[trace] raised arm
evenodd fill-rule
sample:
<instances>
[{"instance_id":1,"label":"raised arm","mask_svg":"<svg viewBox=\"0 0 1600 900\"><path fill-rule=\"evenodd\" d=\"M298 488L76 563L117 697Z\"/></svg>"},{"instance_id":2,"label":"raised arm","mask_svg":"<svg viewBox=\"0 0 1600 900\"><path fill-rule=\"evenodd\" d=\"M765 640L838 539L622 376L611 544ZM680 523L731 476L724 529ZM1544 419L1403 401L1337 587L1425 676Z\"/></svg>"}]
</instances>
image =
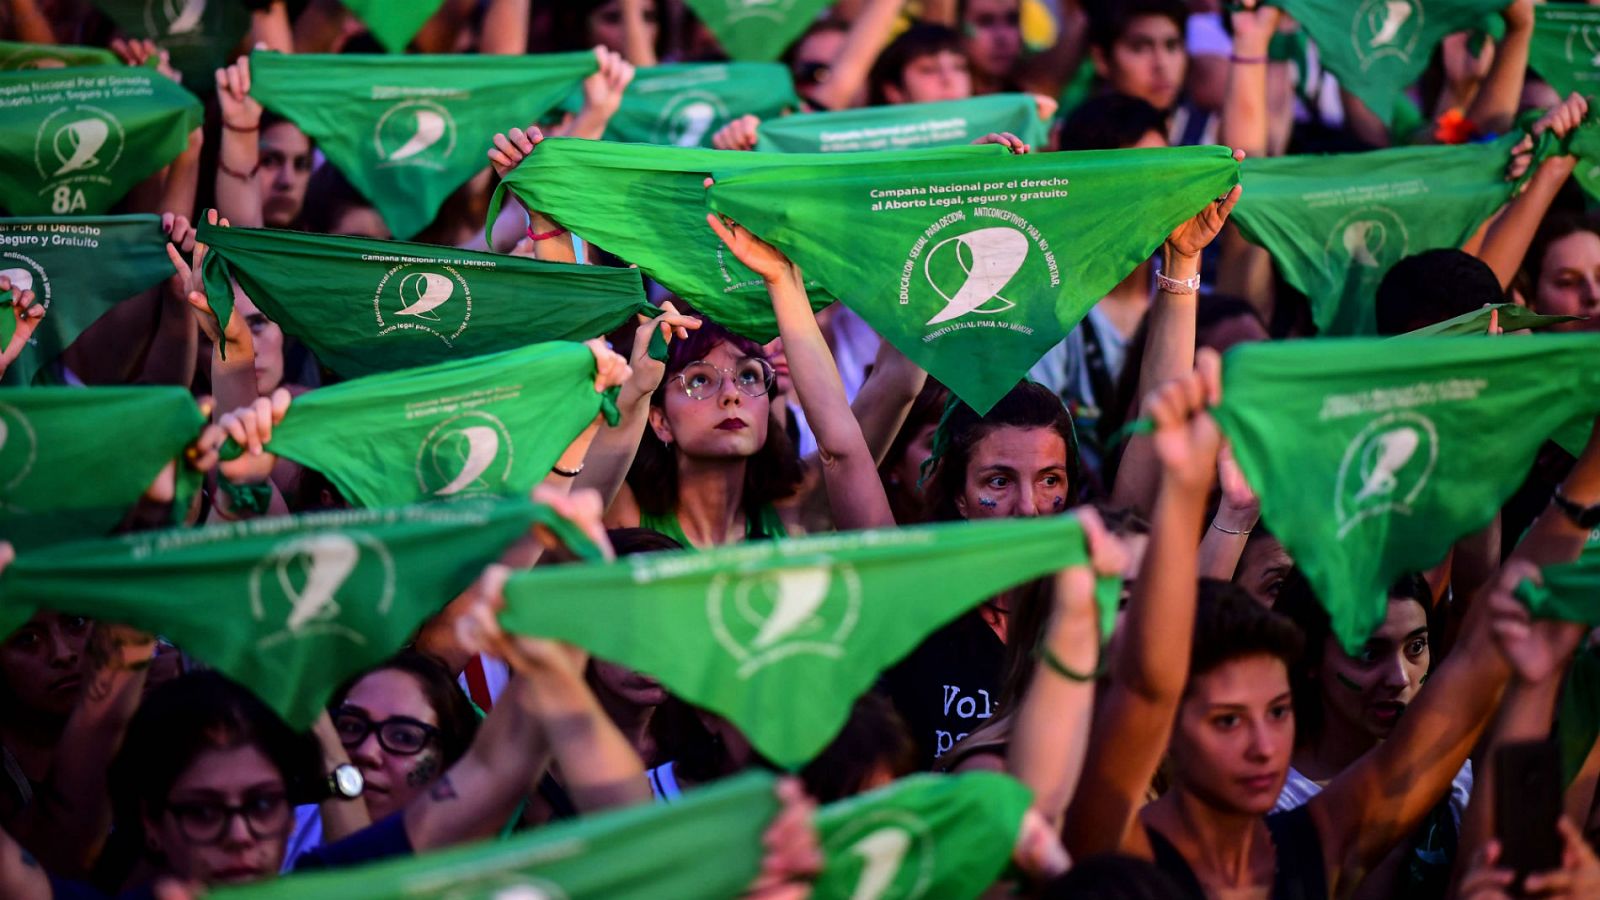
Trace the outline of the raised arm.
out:
<instances>
[{"instance_id":1,"label":"raised arm","mask_svg":"<svg viewBox=\"0 0 1600 900\"><path fill-rule=\"evenodd\" d=\"M637 67L654 66L658 62L654 45L650 39L645 16L645 5L650 0L621 0L625 41L625 56L630 63Z\"/></svg>"},{"instance_id":2,"label":"raised arm","mask_svg":"<svg viewBox=\"0 0 1600 900\"><path fill-rule=\"evenodd\" d=\"M1501 13L1506 25L1505 36L1494 47L1495 56L1488 75L1477 91L1466 113L1466 118L1486 134L1501 133L1509 129L1516 115L1522 94L1529 55L1529 48L1534 28L1534 6L1532 0L1512 0Z\"/></svg>"},{"instance_id":3,"label":"raised arm","mask_svg":"<svg viewBox=\"0 0 1600 900\"><path fill-rule=\"evenodd\" d=\"M603 411L567 446L540 486L546 495L567 495L573 490L575 482L584 469L587 456L596 437L606 424ZM594 389L598 394L629 382L632 373L627 361L612 350L604 340L596 338L584 343L595 357L596 367Z\"/></svg>"},{"instance_id":4,"label":"raised arm","mask_svg":"<svg viewBox=\"0 0 1600 900\"><path fill-rule=\"evenodd\" d=\"M888 39L905 0L869 0L852 23L845 40L832 64L828 80L817 88L813 95L814 102L826 110L841 110L849 107L866 82L872 66Z\"/></svg>"},{"instance_id":5,"label":"raised arm","mask_svg":"<svg viewBox=\"0 0 1600 900\"><path fill-rule=\"evenodd\" d=\"M1545 159L1521 191L1486 228L1483 241L1474 253L1493 270L1503 289L1508 289L1522 264L1539 226L1557 195L1575 168L1577 161L1572 155L1558 155ZM1530 163L1535 140L1547 130L1562 138L1583 122L1588 110L1587 99L1576 93L1540 118L1530 131L1530 136L1514 147L1509 177L1519 177Z\"/></svg>"},{"instance_id":6,"label":"raised arm","mask_svg":"<svg viewBox=\"0 0 1600 900\"><path fill-rule=\"evenodd\" d=\"M261 227L264 222L259 189L256 182L256 174L260 167L259 158L260 125L263 108L250 94L251 82L250 56L244 54L229 66L215 71L216 89L222 123L215 187L216 206L220 215L243 227Z\"/></svg>"},{"instance_id":7,"label":"raised arm","mask_svg":"<svg viewBox=\"0 0 1600 900\"><path fill-rule=\"evenodd\" d=\"M294 53L294 37L287 10L286 0L273 0L264 8L252 10L251 25L252 45L284 53Z\"/></svg>"},{"instance_id":8,"label":"raised arm","mask_svg":"<svg viewBox=\"0 0 1600 900\"><path fill-rule=\"evenodd\" d=\"M1121 576L1126 564L1126 548L1108 532L1092 507L1078 509L1093 563L1066 569L1056 573L1052 609L1044 631L1027 691L1018 709L1007 754L1006 770L1034 790L1034 806L1059 833L1065 811L1079 783L1090 736L1096 674L1102 653L1095 588L1095 575Z\"/></svg>"},{"instance_id":9,"label":"raised arm","mask_svg":"<svg viewBox=\"0 0 1600 900\"><path fill-rule=\"evenodd\" d=\"M894 520L870 450L851 409L833 357L812 311L799 269L784 254L738 225L708 213L708 223L739 260L764 278L783 342L797 396L817 441L826 489L836 529L845 530L893 526Z\"/></svg>"},{"instance_id":10,"label":"raised arm","mask_svg":"<svg viewBox=\"0 0 1600 900\"><path fill-rule=\"evenodd\" d=\"M10 292L12 296L3 315L12 318L15 329L11 338L4 347L0 347L0 376L4 376L8 368L22 353L46 313L46 308L36 301L35 293L31 290L15 289L8 276L0 275L0 293Z\"/></svg>"},{"instance_id":11,"label":"raised arm","mask_svg":"<svg viewBox=\"0 0 1600 900\"><path fill-rule=\"evenodd\" d=\"M1217 237L1243 190L1238 184L1223 197L1210 204L1173 232L1164 245L1161 287L1147 314L1147 341L1139 376L1139 396L1148 396L1160 386L1185 377L1195 367L1196 319L1201 252ZM1149 436L1134 436L1129 442L1117 472L1112 502L1149 514L1156 492L1156 460ZM1234 150L1234 159L1243 160L1244 151Z\"/></svg>"},{"instance_id":12,"label":"raised arm","mask_svg":"<svg viewBox=\"0 0 1600 900\"><path fill-rule=\"evenodd\" d=\"M530 18L530 0L488 0L482 19L481 29L480 52L486 55L520 55L527 52Z\"/></svg>"},{"instance_id":13,"label":"raised arm","mask_svg":"<svg viewBox=\"0 0 1600 900\"><path fill-rule=\"evenodd\" d=\"M1219 454L1218 469L1221 498L1216 512L1201 542L1199 553L1199 565L1201 577L1228 581L1232 580L1250 534L1259 520L1260 510L1259 499L1251 488L1233 457L1230 447L1225 444Z\"/></svg>"},{"instance_id":14,"label":"raised arm","mask_svg":"<svg viewBox=\"0 0 1600 900\"><path fill-rule=\"evenodd\" d=\"M558 262L577 262L571 234L542 213L527 209L513 191L510 195L514 202L505 204L501 216L493 225L493 246L485 245L481 249L470 243L470 248L503 252L500 248L515 245L524 235L518 230L515 210L522 210L526 218L526 235L530 242L536 259ZM496 175L502 179L533 152L545 136L538 127L531 125L527 129L513 128L507 133L497 133L492 140L493 145L488 152L488 157Z\"/></svg>"},{"instance_id":15,"label":"raised arm","mask_svg":"<svg viewBox=\"0 0 1600 900\"><path fill-rule=\"evenodd\" d=\"M1198 588L1196 542L1215 472L1221 433L1207 409L1220 401L1220 361L1209 349L1198 356L1196 370L1147 396L1144 407L1156 426L1151 446L1161 467L1148 547L1115 645L1110 683L1096 718L1083 775L1066 820L1067 849L1076 857L1126 849L1148 788L1164 756L1187 679Z\"/></svg>"},{"instance_id":16,"label":"raised arm","mask_svg":"<svg viewBox=\"0 0 1600 900\"><path fill-rule=\"evenodd\" d=\"M21 42L39 44L56 44L57 39L48 17L40 10L37 0L8 0L7 5L10 12L16 39Z\"/></svg>"},{"instance_id":17,"label":"raised arm","mask_svg":"<svg viewBox=\"0 0 1600 900\"><path fill-rule=\"evenodd\" d=\"M584 79L582 87L584 101L567 134L574 137L596 140L601 139L611 118L619 108L626 89L635 76L636 67L621 55L598 45L594 50L599 67L595 73Z\"/></svg>"}]
</instances>

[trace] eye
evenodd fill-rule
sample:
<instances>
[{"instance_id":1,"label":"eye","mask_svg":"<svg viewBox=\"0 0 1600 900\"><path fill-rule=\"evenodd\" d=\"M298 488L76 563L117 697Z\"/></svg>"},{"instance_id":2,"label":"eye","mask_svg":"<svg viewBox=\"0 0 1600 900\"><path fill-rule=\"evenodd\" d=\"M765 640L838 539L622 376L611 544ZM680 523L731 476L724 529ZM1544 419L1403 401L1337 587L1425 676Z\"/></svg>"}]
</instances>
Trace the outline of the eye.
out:
<instances>
[{"instance_id":1,"label":"eye","mask_svg":"<svg viewBox=\"0 0 1600 900\"><path fill-rule=\"evenodd\" d=\"M1230 730L1236 727L1239 723L1240 719L1238 715L1229 713L1230 714L1223 714L1213 717L1212 722L1213 726L1220 730Z\"/></svg>"},{"instance_id":2,"label":"eye","mask_svg":"<svg viewBox=\"0 0 1600 900\"><path fill-rule=\"evenodd\" d=\"M1002 475L994 475L985 481L985 486L995 490L1003 489L1010 485L1010 479Z\"/></svg>"},{"instance_id":3,"label":"eye","mask_svg":"<svg viewBox=\"0 0 1600 900\"><path fill-rule=\"evenodd\" d=\"M41 641L41 636L37 630L31 628L17 633L13 637L6 641L6 646L18 650L31 650L39 645Z\"/></svg>"},{"instance_id":4,"label":"eye","mask_svg":"<svg viewBox=\"0 0 1600 900\"><path fill-rule=\"evenodd\" d=\"M697 372L686 376L684 380L687 386L691 388L701 388L709 384L710 379L706 374Z\"/></svg>"},{"instance_id":5,"label":"eye","mask_svg":"<svg viewBox=\"0 0 1600 900\"><path fill-rule=\"evenodd\" d=\"M1278 598L1284 581L1280 578L1271 580L1264 586L1263 591L1266 595L1275 600Z\"/></svg>"},{"instance_id":6,"label":"eye","mask_svg":"<svg viewBox=\"0 0 1600 900\"><path fill-rule=\"evenodd\" d=\"M1286 703L1273 706L1269 709L1268 714L1269 718L1274 721L1282 721L1291 717L1293 712L1292 705Z\"/></svg>"},{"instance_id":7,"label":"eye","mask_svg":"<svg viewBox=\"0 0 1600 900\"><path fill-rule=\"evenodd\" d=\"M1368 646L1363 648L1359 656L1354 659L1363 666L1371 665L1379 659L1379 652L1378 648Z\"/></svg>"},{"instance_id":8,"label":"eye","mask_svg":"<svg viewBox=\"0 0 1600 900\"><path fill-rule=\"evenodd\" d=\"M762 369L758 364L752 363L747 363L738 370L737 375L740 385L755 385L763 382L765 377Z\"/></svg>"},{"instance_id":9,"label":"eye","mask_svg":"<svg viewBox=\"0 0 1600 900\"><path fill-rule=\"evenodd\" d=\"M1419 637L1409 643L1407 647L1407 652L1410 657L1418 657L1427 652L1428 648L1427 638Z\"/></svg>"},{"instance_id":10,"label":"eye","mask_svg":"<svg viewBox=\"0 0 1600 900\"><path fill-rule=\"evenodd\" d=\"M62 619L63 628L70 633L81 633L89 628L91 621L87 617L77 616L64 616Z\"/></svg>"},{"instance_id":11,"label":"eye","mask_svg":"<svg viewBox=\"0 0 1600 900\"><path fill-rule=\"evenodd\" d=\"M1059 475L1051 474L1047 474L1042 478L1041 483L1048 487L1055 487L1061 485L1063 480Z\"/></svg>"}]
</instances>

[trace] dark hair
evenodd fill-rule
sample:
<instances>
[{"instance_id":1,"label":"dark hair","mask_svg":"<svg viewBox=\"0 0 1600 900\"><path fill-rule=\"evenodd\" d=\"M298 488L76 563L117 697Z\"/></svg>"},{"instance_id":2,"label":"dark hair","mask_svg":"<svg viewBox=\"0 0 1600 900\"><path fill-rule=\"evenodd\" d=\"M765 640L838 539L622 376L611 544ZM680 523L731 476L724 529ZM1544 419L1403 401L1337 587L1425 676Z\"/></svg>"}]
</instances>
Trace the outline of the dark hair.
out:
<instances>
[{"instance_id":1,"label":"dark hair","mask_svg":"<svg viewBox=\"0 0 1600 900\"><path fill-rule=\"evenodd\" d=\"M1585 232L1600 234L1600 224L1594 217L1576 211L1562 210L1547 215L1540 224L1523 259L1519 275L1520 285L1529 303L1533 303L1544 264L1544 258L1552 244L1572 235Z\"/></svg>"},{"instance_id":2,"label":"dark hair","mask_svg":"<svg viewBox=\"0 0 1600 900\"><path fill-rule=\"evenodd\" d=\"M741 770L734 762L720 736L707 727L700 717L698 708L670 693L666 701L657 707L650 720L649 730L656 744L656 758L673 761L675 776L696 784L702 784L732 775ZM772 769L777 768L764 758L758 750L752 748L751 766Z\"/></svg>"},{"instance_id":3,"label":"dark hair","mask_svg":"<svg viewBox=\"0 0 1600 900\"><path fill-rule=\"evenodd\" d=\"M915 60L945 52L951 52L966 57L962 41L958 32L942 25L918 22L899 35L880 52L869 73L869 105L884 105L890 102L886 93L887 86L904 89L904 72Z\"/></svg>"},{"instance_id":4,"label":"dark hair","mask_svg":"<svg viewBox=\"0 0 1600 900\"><path fill-rule=\"evenodd\" d=\"M1084 4L1088 19L1087 38L1089 45L1107 52L1122 38L1136 19L1153 16L1166 18L1174 23L1180 31L1184 31L1189 12L1183 0L1090 0Z\"/></svg>"},{"instance_id":5,"label":"dark hair","mask_svg":"<svg viewBox=\"0 0 1600 900\"><path fill-rule=\"evenodd\" d=\"M649 528L637 527L607 529L607 535L616 555L620 557L658 552L676 551L686 549L676 539Z\"/></svg>"},{"instance_id":6,"label":"dark hair","mask_svg":"<svg viewBox=\"0 0 1600 900\"><path fill-rule=\"evenodd\" d=\"M1504 291L1492 269L1481 260L1459 249L1446 248L1427 251L1401 259L1386 273L1378 286L1374 302L1378 332L1383 335L1401 334L1458 316L1480 308L1487 303L1498 303L1504 301Z\"/></svg>"},{"instance_id":7,"label":"dark hair","mask_svg":"<svg viewBox=\"0 0 1600 900\"><path fill-rule=\"evenodd\" d=\"M348 680L337 688L329 703L330 710L342 705L355 685L368 676L380 671L393 670L407 674L416 681L437 719L439 749L442 757L440 772L460 760L470 746L479 726L480 716L446 664L436 657L413 649L405 649L381 664Z\"/></svg>"},{"instance_id":8,"label":"dark hair","mask_svg":"<svg viewBox=\"0 0 1600 900\"><path fill-rule=\"evenodd\" d=\"M1302 652L1303 639L1300 631L1290 620L1261 605L1240 587L1229 582L1212 579L1200 579L1188 684L1227 663L1243 657L1263 654L1279 658L1292 672Z\"/></svg>"},{"instance_id":9,"label":"dark hair","mask_svg":"<svg viewBox=\"0 0 1600 900\"><path fill-rule=\"evenodd\" d=\"M1082 479L1074 421L1055 392L1035 382L1023 381L1001 398L987 414L980 416L969 405L952 398L935 444L943 443L942 454L933 461L925 486L930 512L934 520L951 521L961 519L955 499L962 495L972 452L978 443L1000 427L1049 428L1061 435L1066 444L1068 485L1067 506L1077 504Z\"/></svg>"},{"instance_id":10,"label":"dark hair","mask_svg":"<svg viewBox=\"0 0 1600 900\"><path fill-rule=\"evenodd\" d=\"M896 778L909 773L915 768L916 750L903 721L889 700L878 694L870 692L856 699L847 722L826 748L799 772L807 794L820 803L829 803L860 793L868 776L882 765Z\"/></svg>"},{"instance_id":11,"label":"dark hair","mask_svg":"<svg viewBox=\"0 0 1600 900\"><path fill-rule=\"evenodd\" d=\"M949 393L947 388L930 376L913 402L911 408L878 468L880 479L884 484L896 522L901 525L917 524L927 518L926 498L916 485L892 484L890 480L893 469L901 463L919 433L930 425L936 426L948 401Z\"/></svg>"},{"instance_id":12,"label":"dark hair","mask_svg":"<svg viewBox=\"0 0 1600 900\"><path fill-rule=\"evenodd\" d=\"M108 784L114 810L115 830L134 846L143 846L142 814L153 814L164 808L173 785L203 752L253 745L271 762L284 779L291 801L310 799L313 784L320 780L321 753L314 739L291 730L277 715L245 688L214 671L200 671L184 675L153 688L143 700L128 727L123 743L108 771Z\"/></svg>"},{"instance_id":13,"label":"dark hair","mask_svg":"<svg viewBox=\"0 0 1600 900\"><path fill-rule=\"evenodd\" d=\"M309 179L301 215L301 221L306 231L314 233L330 234L341 215L352 209L374 208L373 204L353 186L349 180L332 164L325 162L312 173Z\"/></svg>"},{"instance_id":14,"label":"dark hair","mask_svg":"<svg viewBox=\"0 0 1600 900\"><path fill-rule=\"evenodd\" d=\"M1153 862L1121 854L1099 854L1075 861L1071 869L1045 884L1036 896L1041 900L1164 900L1184 896L1184 889Z\"/></svg>"},{"instance_id":15,"label":"dark hair","mask_svg":"<svg viewBox=\"0 0 1600 900\"><path fill-rule=\"evenodd\" d=\"M1323 663L1327 641L1332 635L1331 619L1302 571L1297 566L1285 578L1273 609L1297 625L1304 636L1304 649L1300 661L1290 669L1291 682L1296 720L1296 741L1300 746L1312 743L1321 738L1325 719L1317 673ZM1438 616L1431 588L1420 573L1406 573L1397 578L1388 589L1389 601L1412 600L1423 608L1429 632L1430 670L1439 657L1437 644L1443 637L1443 626Z\"/></svg>"},{"instance_id":16,"label":"dark hair","mask_svg":"<svg viewBox=\"0 0 1600 900\"><path fill-rule=\"evenodd\" d=\"M1110 93L1093 97L1083 102L1066 117L1060 129L1060 149L1064 151L1125 149L1132 146L1150 132L1165 135L1167 126L1163 114L1146 100L1118 93Z\"/></svg>"},{"instance_id":17,"label":"dark hair","mask_svg":"<svg viewBox=\"0 0 1600 900\"><path fill-rule=\"evenodd\" d=\"M792 496L803 480L803 471L792 443L782 427L769 427L766 443L746 462L743 496L745 514L752 519L764 505ZM669 514L678 507L677 452L665 444L647 426L626 479L641 510L656 516ZM700 317L703 325L686 339L672 342L661 384L651 397L651 407L663 408L667 391L677 385L672 377L691 363L705 358L717 345L726 343L745 356L766 359L766 354L759 344L731 332L698 313L688 310L687 314Z\"/></svg>"}]
</instances>

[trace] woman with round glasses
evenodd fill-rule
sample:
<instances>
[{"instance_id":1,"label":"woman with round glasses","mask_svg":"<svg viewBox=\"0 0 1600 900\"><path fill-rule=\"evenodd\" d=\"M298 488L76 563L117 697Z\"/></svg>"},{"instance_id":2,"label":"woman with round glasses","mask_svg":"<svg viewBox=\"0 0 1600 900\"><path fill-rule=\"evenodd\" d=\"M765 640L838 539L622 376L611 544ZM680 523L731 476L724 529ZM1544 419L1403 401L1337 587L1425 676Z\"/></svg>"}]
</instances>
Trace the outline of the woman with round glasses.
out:
<instances>
[{"instance_id":1,"label":"woman with round glasses","mask_svg":"<svg viewBox=\"0 0 1600 900\"><path fill-rule=\"evenodd\" d=\"M672 537L687 548L783 537L797 528L802 510L818 489L824 489L833 524L840 530L891 526L894 521L871 454L848 401L837 368L810 307L798 269L782 253L736 225L709 216L711 225L740 261L762 277L768 289L797 395L818 443L818 455L802 466L781 426L775 426L769 399L776 376L760 345L708 321L671 344L668 359L649 400L648 423L627 478L637 509L614 504L606 522L611 527L645 526ZM634 363L647 372L644 356L635 352Z\"/></svg>"}]
</instances>

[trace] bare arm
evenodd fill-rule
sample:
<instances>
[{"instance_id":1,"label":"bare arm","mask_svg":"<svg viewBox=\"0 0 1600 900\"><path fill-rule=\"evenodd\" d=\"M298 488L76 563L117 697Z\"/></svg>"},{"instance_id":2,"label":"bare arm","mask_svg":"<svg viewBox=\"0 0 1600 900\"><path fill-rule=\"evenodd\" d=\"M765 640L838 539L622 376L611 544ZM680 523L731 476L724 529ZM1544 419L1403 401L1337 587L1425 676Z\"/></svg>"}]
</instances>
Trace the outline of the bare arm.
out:
<instances>
[{"instance_id":1,"label":"bare arm","mask_svg":"<svg viewBox=\"0 0 1600 900\"><path fill-rule=\"evenodd\" d=\"M876 465L881 464L908 416L912 405L926 384L928 374L886 340L881 342L873 364L871 375L867 378L852 405L852 410L859 424Z\"/></svg>"},{"instance_id":2,"label":"bare arm","mask_svg":"<svg viewBox=\"0 0 1600 900\"><path fill-rule=\"evenodd\" d=\"M584 98L583 105L567 131L568 136L597 140L602 139L610 119L618 110L627 87L635 77L636 67L620 55L598 45L594 50L598 64L597 71L583 80L582 87Z\"/></svg>"},{"instance_id":3,"label":"bare arm","mask_svg":"<svg viewBox=\"0 0 1600 900\"><path fill-rule=\"evenodd\" d=\"M285 0L274 0L267 9L253 11L252 16L252 44L283 53L294 53L294 39Z\"/></svg>"},{"instance_id":4,"label":"bare arm","mask_svg":"<svg viewBox=\"0 0 1600 900\"><path fill-rule=\"evenodd\" d=\"M1481 244L1475 252L1495 273L1503 289L1509 288L1547 211L1576 166L1576 157L1559 154L1544 160L1518 196L1511 200L1488 226ZM1512 174L1518 174L1528 163L1524 156L1533 150L1533 140L1547 130L1553 130L1557 136L1565 136L1582 122L1588 111L1587 101L1582 95L1575 94L1541 118L1530 131L1531 138L1523 141L1513 152Z\"/></svg>"},{"instance_id":5,"label":"bare arm","mask_svg":"<svg viewBox=\"0 0 1600 900\"><path fill-rule=\"evenodd\" d=\"M1197 595L1197 552L1195 536L1200 530L1221 436L1207 409L1220 400L1220 364L1214 352L1204 352L1195 371L1158 389L1144 403L1156 426L1154 445L1162 472L1147 550L1117 639L1111 665L1111 681L1091 734L1086 766L1066 821L1067 848L1075 856L1126 849L1146 792L1164 754L1187 678Z\"/></svg>"},{"instance_id":6,"label":"bare arm","mask_svg":"<svg viewBox=\"0 0 1600 900\"><path fill-rule=\"evenodd\" d=\"M1101 651L1094 574L1121 575L1126 550L1110 536L1090 506L1078 512L1094 557L1094 566L1078 566L1056 573L1052 611L1042 638L1043 648L1016 716L1006 761L1008 771L1035 791L1034 807L1058 830L1077 786L1088 747L1094 701L1094 679L1090 676L1098 666ZM1074 675L1057 671L1056 663Z\"/></svg>"},{"instance_id":7,"label":"bare arm","mask_svg":"<svg viewBox=\"0 0 1600 900\"><path fill-rule=\"evenodd\" d=\"M1495 57L1487 77L1476 93L1466 113L1468 119L1485 133L1500 133L1509 128L1515 118L1522 93L1529 55L1529 48L1534 27L1534 12L1532 0L1512 0L1502 12L1506 25L1505 37L1495 46Z\"/></svg>"},{"instance_id":8,"label":"bare arm","mask_svg":"<svg viewBox=\"0 0 1600 900\"><path fill-rule=\"evenodd\" d=\"M352 800L336 796L323 801L318 808L321 819L324 843L331 843L353 834L371 824L371 818L364 802L359 799ZM328 713L325 709L311 728L322 752L324 771L330 773L340 766L351 763Z\"/></svg>"},{"instance_id":9,"label":"bare arm","mask_svg":"<svg viewBox=\"0 0 1600 900\"><path fill-rule=\"evenodd\" d=\"M708 214L707 221L739 260L763 276L785 348L796 393L818 443L825 484L836 527L841 530L893 526L893 517L872 456L860 427L850 409L835 361L812 311L798 267L777 250L736 224L726 223L719 216Z\"/></svg>"},{"instance_id":10,"label":"bare arm","mask_svg":"<svg viewBox=\"0 0 1600 900\"><path fill-rule=\"evenodd\" d=\"M530 17L530 0L490 0L482 17L480 52L486 55L519 55L527 52Z\"/></svg>"},{"instance_id":11,"label":"bare arm","mask_svg":"<svg viewBox=\"0 0 1600 900\"><path fill-rule=\"evenodd\" d=\"M1200 577L1231 581L1248 540L1248 536L1259 521L1259 501L1234 460L1230 448L1225 444L1219 456L1218 470L1222 496L1216 513L1202 540L1199 552Z\"/></svg>"},{"instance_id":12,"label":"bare arm","mask_svg":"<svg viewBox=\"0 0 1600 900\"><path fill-rule=\"evenodd\" d=\"M215 184L216 205L220 215L243 227L260 227L264 224L260 193L255 177L259 166L260 125L263 109L250 95L251 80L250 57L246 55L216 73L217 94L222 121L221 140Z\"/></svg>"},{"instance_id":13,"label":"bare arm","mask_svg":"<svg viewBox=\"0 0 1600 900\"><path fill-rule=\"evenodd\" d=\"M139 383L168 384L188 387L194 380L198 342L198 330L187 302L188 280L184 272L176 272L165 284L160 296L160 312L154 337L146 355ZM167 213L162 216L162 224L172 246L182 252L193 252L194 232L186 216Z\"/></svg>"},{"instance_id":14,"label":"bare arm","mask_svg":"<svg viewBox=\"0 0 1600 900\"><path fill-rule=\"evenodd\" d=\"M17 40L24 43L45 44L56 44L57 39L49 20L39 8L36 0L9 0L8 4Z\"/></svg>"},{"instance_id":15,"label":"bare arm","mask_svg":"<svg viewBox=\"0 0 1600 900\"><path fill-rule=\"evenodd\" d=\"M628 61L637 67L658 65L655 48L649 37L644 16L646 0L621 0L625 38L625 55Z\"/></svg>"},{"instance_id":16,"label":"bare arm","mask_svg":"<svg viewBox=\"0 0 1600 900\"><path fill-rule=\"evenodd\" d=\"M853 21L838 55L832 63L830 77L815 93L815 101L824 108L830 110L841 110L849 107L866 82L872 66L880 52L888 41L890 33L903 5L903 0L870 0Z\"/></svg>"},{"instance_id":17,"label":"bare arm","mask_svg":"<svg viewBox=\"0 0 1600 900\"><path fill-rule=\"evenodd\" d=\"M334 52L342 35L346 18L349 14L338 0L312 0L294 20L294 46L299 53L319 53Z\"/></svg>"}]
</instances>

